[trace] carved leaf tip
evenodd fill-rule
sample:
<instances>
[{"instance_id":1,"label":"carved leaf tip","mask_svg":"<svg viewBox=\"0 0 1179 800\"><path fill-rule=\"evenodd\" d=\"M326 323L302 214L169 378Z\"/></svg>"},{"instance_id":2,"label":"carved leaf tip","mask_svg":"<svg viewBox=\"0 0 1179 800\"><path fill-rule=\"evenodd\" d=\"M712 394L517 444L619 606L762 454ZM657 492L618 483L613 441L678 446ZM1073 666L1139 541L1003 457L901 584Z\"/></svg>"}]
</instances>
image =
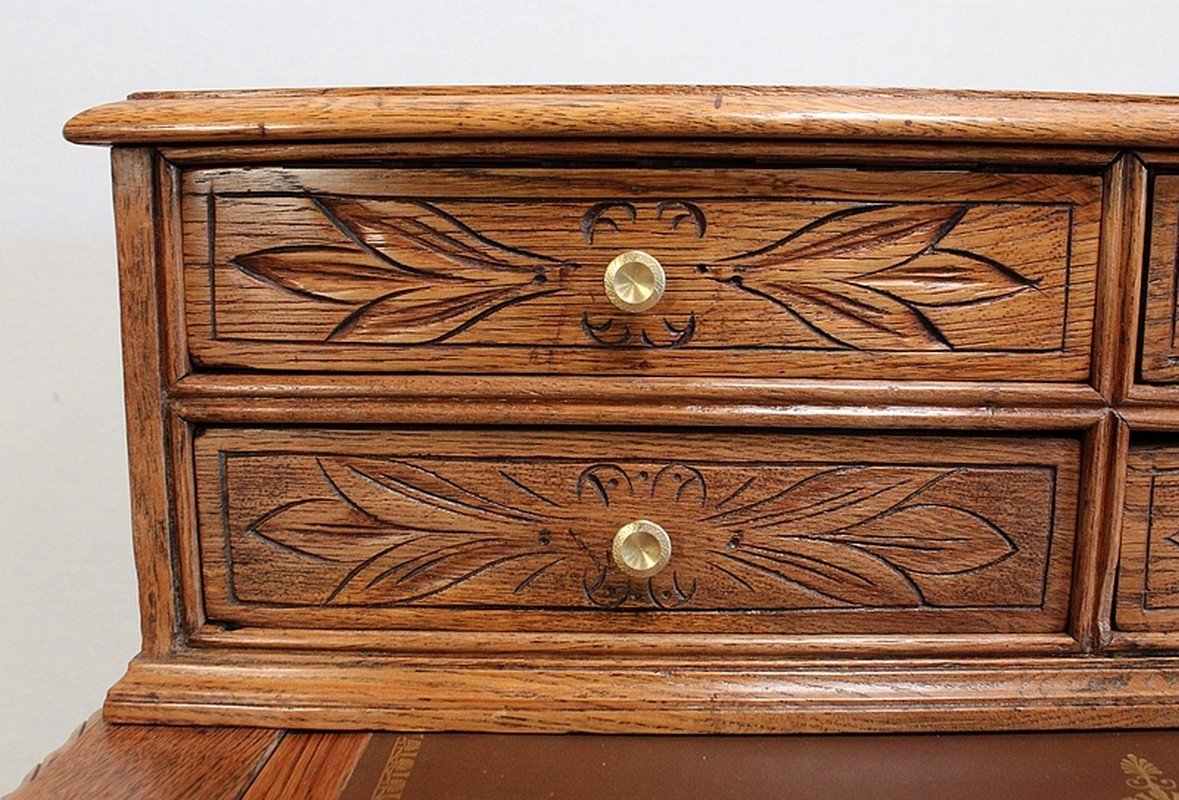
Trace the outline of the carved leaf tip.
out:
<instances>
[{"instance_id":1,"label":"carved leaf tip","mask_svg":"<svg viewBox=\"0 0 1179 800\"><path fill-rule=\"evenodd\" d=\"M1038 282L1027 278L996 261L965 251L932 249L913 258L857 278L854 282L860 285L887 292L913 305L936 308L969 305L1006 298L1038 286Z\"/></svg>"},{"instance_id":2,"label":"carved leaf tip","mask_svg":"<svg viewBox=\"0 0 1179 800\"><path fill-rule=\"evenodd\" d=\"M996 565L1018 551L1015 544L999 527L975 512L939 504L916 504L895 509L851 529L832 534L833 538L873 552L906 572L930 575L948 575L965 573Z\"/></svg>"},{"instance_id":3,"label":"carved leaf tip","mask_svg":"<svg viewBox=\"0 0 1179 800\"><path fill-rule=\"evenodd\" d=\"M374 260L372 256L361 249L349 246L312 245L275 247L235 256L229 263L247 276L309 299L346 304L363 303L388 292L395 287L412 285L415 281Z\"/></svg>"}]
</instances>

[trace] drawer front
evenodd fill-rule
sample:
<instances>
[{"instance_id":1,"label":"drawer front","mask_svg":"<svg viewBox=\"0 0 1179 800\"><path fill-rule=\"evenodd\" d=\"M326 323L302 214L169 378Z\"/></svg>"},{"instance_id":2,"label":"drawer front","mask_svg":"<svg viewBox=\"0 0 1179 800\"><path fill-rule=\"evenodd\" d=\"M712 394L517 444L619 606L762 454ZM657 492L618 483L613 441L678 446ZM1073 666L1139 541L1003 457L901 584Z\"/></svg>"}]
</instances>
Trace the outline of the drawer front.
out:
<instances>
[{"instance_id":1,"label":"drawer front","mask_svg":"<svg viewBox=\"0 0 1179 800\"><path fill-rule=\"evenodd\" d=\"M1161 175L1154 178L1151 205L1149 255L1146 280L1146 295L1140 370L1143 381L1157 383L1171 383L1179 381L1179 285L1176 273L1179 242L1179 176Z\"/></svg>"},{"instance_id":2,"label":"drawer front","mask_svg":"<svg viewBox=\"0 0 1179 800\"><path fill-rule=\"evenodd\" d=\"M213 621L279 627L539 630L914 633L1062 631L1066 622L1075 521L1079 443L1073 439L1036 437L926 437L833 435L434 430L287 430L207 429L195 441L199 536L207 613ZM633 577L622 570L611 551L619 529L641 519L665 528L672 550L665 569L650 577Z\"/></svg>"},{"instance_id":3,"label":"drawer front","mask_svg":"<svg viewBox=\"0 0 1179 800\"><path fill-rule=\"evenodd\" d=\"M1121 540L1116 611L1116 626L1123 630L1179 631L1179 443L1157 444L1136 443L1132 445L1128 458Z\"/></svg>"},{"instance_id":4,"label":"drawer front","mask_svg":"<svg viewBox=\"0 0 1179 800\"><path fill-rule=\"evenodd\" d=\"M1089 175L840 170L627 170L296 168L193 169L182 175L181 205L186 329L196 369L687 375L1084 382L1089 373L1101 191L1100 178ZM634 314L612 306L603 284L606 267L616 255L633 250L645 251L663 265L667 290L653 307Z\"/></svg>"}]
</instances>

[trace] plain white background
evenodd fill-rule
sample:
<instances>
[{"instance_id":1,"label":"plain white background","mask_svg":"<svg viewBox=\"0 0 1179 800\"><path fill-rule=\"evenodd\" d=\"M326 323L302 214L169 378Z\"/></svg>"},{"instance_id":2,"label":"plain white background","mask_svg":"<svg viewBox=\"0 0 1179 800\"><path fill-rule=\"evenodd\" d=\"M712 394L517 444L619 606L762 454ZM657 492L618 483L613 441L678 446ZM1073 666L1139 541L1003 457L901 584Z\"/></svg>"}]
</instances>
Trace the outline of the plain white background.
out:
<instances>
[{"instance_id":1,"label":"plain white background","mask_svg":"<svg viewBox=\"0 0 1179 800\"><path fill-rule=\"evenodd\" d=\"M68 145L59 137L62 123L75 111L140 89L475 83L772 83L1179 93L1179 4L1171 2L1054 0L719 2L665 1L369 2L0 2L0 467L0 794L7 790L96 707L138 645L124 452L115 263L107 152Z\"/></svg>"}]
</instances>

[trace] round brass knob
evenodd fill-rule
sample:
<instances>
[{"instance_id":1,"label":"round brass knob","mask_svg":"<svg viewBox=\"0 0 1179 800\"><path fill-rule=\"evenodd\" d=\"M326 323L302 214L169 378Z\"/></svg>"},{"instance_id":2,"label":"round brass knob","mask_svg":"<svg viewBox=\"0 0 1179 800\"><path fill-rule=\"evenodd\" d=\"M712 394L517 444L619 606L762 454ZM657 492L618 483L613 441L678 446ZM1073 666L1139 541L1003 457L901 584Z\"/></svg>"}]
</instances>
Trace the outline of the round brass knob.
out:
<instances>
[{"instance_id":1,"label":"round brass knob","mask_svg":"<svg viewBox=\"0 0 1179 800\"><path fill-rule=\"evenodd\" d=\"M651 308L658 302L664 293L666 280L663 268L655 258L644 252L635 250L622 253L611 261L605 270L604 281L605 291L612 304L625 312L638 313Z\"/></svg>"},{"instance_id":2,"label":"round brass knob","mask_svg":"<svg viewBox=\"0 0 1179 800\"><path fill-rule=\"evenodd\" d=\"M671 544L669 536L662 527L648 520L637 520L622 526L614 537L612 551L613 561L618 568L631 577L640 578L648 578L657 574L668 564L671 554Z\"/></svg>"}]
</instances>

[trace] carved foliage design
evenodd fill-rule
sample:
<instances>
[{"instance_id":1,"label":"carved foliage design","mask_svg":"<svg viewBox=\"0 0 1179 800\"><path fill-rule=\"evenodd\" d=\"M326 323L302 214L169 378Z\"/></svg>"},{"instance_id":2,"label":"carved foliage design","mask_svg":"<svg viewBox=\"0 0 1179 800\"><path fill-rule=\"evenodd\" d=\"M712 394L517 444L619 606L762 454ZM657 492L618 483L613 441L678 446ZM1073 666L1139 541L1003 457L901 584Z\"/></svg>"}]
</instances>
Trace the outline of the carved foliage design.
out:
<instances>
[{"instance_id":1,"label":"carved foliage design","mask_svg":"<svg viewBox=\"0 0 1179 800\"><path fill-rule=\"evenodd\" d=\"M723 259L714 269L717 278L775 304L798 319L831 346L862 349L871 341L878 349L953 348L952 343L926 312L932 308L965 307L1009 297L1036 287L1036 283L995 260L971 252L939 245L971 209L968 205L883 205L855 206L826 215L763 248Z\"/></svg>"},{"instance_id":2,"label":"carved foliage design","mask_svg":"<svg viewBox=\"0 0 1179 800\"><path fill-rule=\"evenodd\" d=\"M236 256L230 263L248 275L307 298L339 304L344 313L326 340L343 341L376 333L383 342L434 343L443 341L510 306L560 291L545 285L553 274L577 266L498 242L483 235L430 202L388 199L376 205L356 198L313 196L314 206L346 237L348 244L279 246Z\"/></svg>"},{"instance_id":3,"label":"carved foliage design","mask_svg":"<svg viewBox=\"0 0 1179 800\"><path fill-rule=\"evenodd\" d=\"M437 345L477 326L495 340L494 318L506 309L559 295L576 305L586 343L619 347L678 347L690 344L702 323L694 305L708 295L759 301L765 314L788 316L810 347L843 350L954 350L956 345L930 311L959 309L961 313L1038 288L1038 281L989 256L943 243L976 204L814 203L815 217L780 238L751 249L723 254L723 240L701 251L676 245L661 253L673 285L683 294L673 313L658 308L646 315L617 314L606 304L585 308L601 275L588 275L582 262L540 253L486 235L436 202L308 194L308 200L342 237L338 242L295 243L233 255L228 263L250 278L307 299L340 306L338 320L325 341ZM650 215L672 235L700 241L714 232L701 205L682 200L666 200L655 204L605 200L582 213L579 233L587 248L601 246L602 232L617 233Z\"/></svg>"},{"instance_id":4,"label":"carved foliage design","mask_svg":"<svg viewBox=\"0 0 1179 800\"><path fill-rule=\"evenodd\" d=\"M1019 553L1028 531L1014 536L987 513L1006 487L1031 486L1040 498L1051 490L1044 469L859 465L780 465L755 467L678 463L538 463L326 456L235 456L227 495L234 504L235 476L257 473L264 458L283 474L307 475L306 496L242 518L241 528L226 531L236 563L230 567L240 598L261 602L276 574L305 576L280 583L283 598L303 590L305 604L346 605L442 604L553 607L676 608L929 607L979 604L977 575L989 573ZM663 523L674 539L671 564L652 579L634 581L610 564L610 542L619 525L642 517Z\"/></svg>"}]
</instances>

